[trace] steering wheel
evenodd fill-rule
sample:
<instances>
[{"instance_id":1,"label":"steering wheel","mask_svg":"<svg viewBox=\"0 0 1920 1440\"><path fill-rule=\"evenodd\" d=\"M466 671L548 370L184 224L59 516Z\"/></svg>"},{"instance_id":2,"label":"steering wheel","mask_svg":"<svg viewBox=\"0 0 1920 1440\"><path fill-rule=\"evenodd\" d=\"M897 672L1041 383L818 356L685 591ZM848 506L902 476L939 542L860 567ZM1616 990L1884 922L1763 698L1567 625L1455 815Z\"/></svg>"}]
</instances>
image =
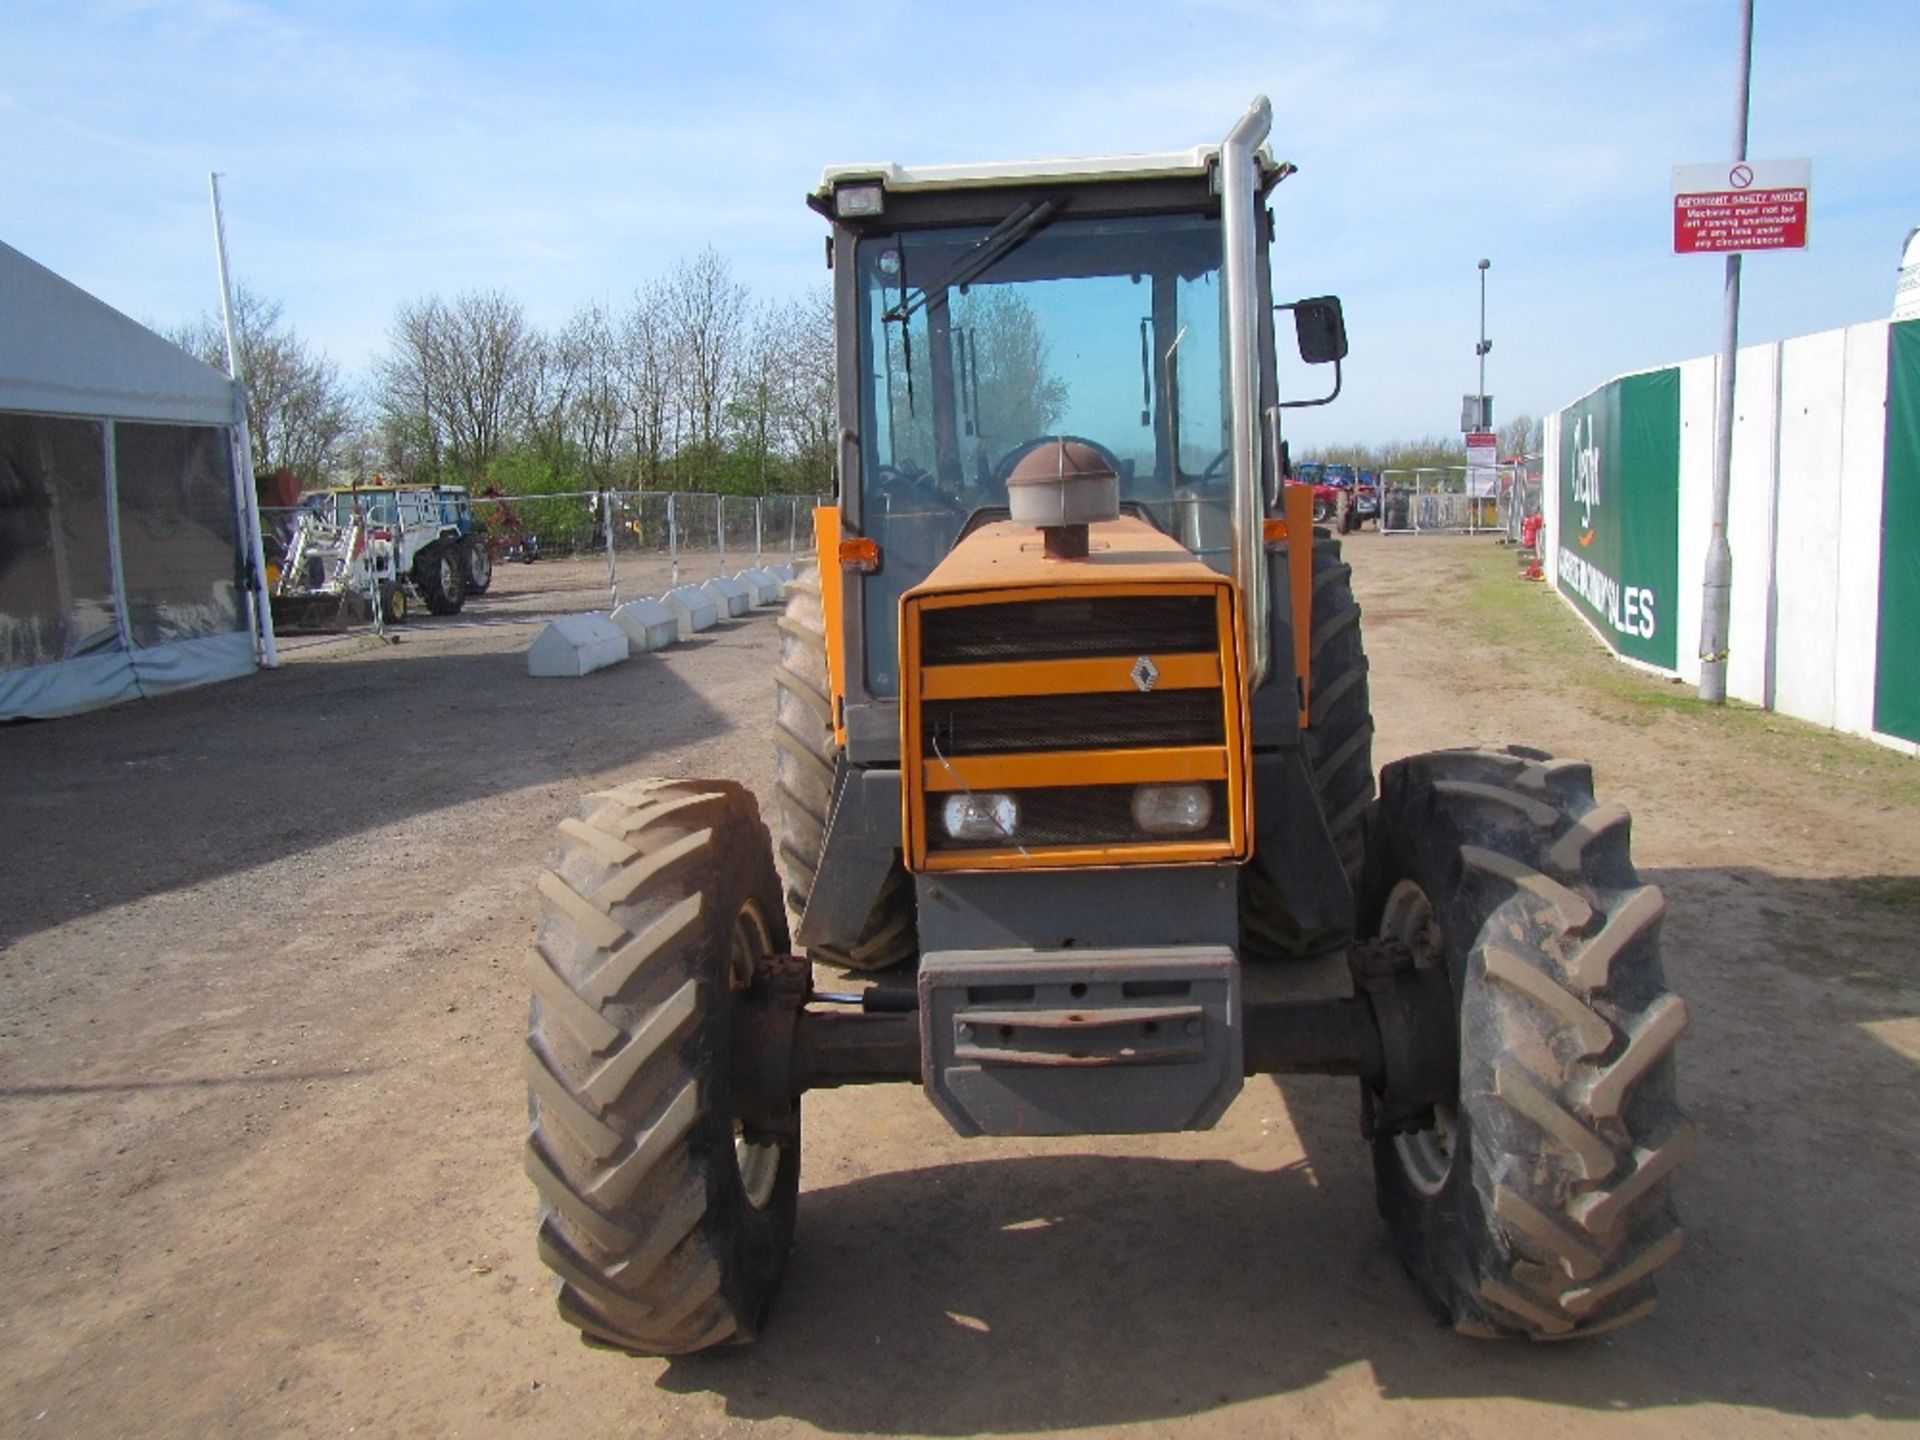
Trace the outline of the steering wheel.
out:
<instances>
[{"instance_id":1,"label":"steering wheel","mask_svg":"<svg viewBox=\"0 0 1920 1440\"><path fill-rule=\"evenodd\" d=\"M872 474L879 492L888 499L890 506L899 506L908 502L933 505L945 512L960 513L962 509L960 502L940 489L934 477L910 462L904 462L898 465L883 465L875 467Z\"/></svg>"},{"instance_id":2,"label":"steering wheel","mask_svg":"<svg viewBox=\"0 0 1920 1440\"><path fill-rule=\"evenodd\" d=\"M1001 457L993 469L993 486L1004 493L1009 477L1022 460L1041 447L1061 442L1083 445L1093 450L1117 477L1125 477L1126 470L1118 456L1107 447L1095 441L1076 435L1054 434L1040 436L1018 445Z\"/></svg>"}]
</instances>

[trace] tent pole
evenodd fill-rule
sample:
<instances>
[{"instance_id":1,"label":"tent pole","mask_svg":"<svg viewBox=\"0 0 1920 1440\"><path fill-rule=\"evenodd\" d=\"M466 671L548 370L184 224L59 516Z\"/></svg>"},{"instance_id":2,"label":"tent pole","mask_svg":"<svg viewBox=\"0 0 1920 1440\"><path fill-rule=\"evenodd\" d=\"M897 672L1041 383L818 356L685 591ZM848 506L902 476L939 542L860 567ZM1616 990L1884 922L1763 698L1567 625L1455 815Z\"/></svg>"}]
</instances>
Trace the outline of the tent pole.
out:
<instances>
[{"instance_id":1,"label":"tent pole","mask_svg":"<svg viewBox=\"0 0 1920 1440\"><path fill-rule=\"evenodd\" d=\"M260 661L264 668L277 668L278 662L267 584L256 481L252 464L250 432L232 294L217 172L211 172L209 178L229 373L233 385L237 423L234 468L241 492L249 552L254 633Z\"/></svg>"}]
</instances>

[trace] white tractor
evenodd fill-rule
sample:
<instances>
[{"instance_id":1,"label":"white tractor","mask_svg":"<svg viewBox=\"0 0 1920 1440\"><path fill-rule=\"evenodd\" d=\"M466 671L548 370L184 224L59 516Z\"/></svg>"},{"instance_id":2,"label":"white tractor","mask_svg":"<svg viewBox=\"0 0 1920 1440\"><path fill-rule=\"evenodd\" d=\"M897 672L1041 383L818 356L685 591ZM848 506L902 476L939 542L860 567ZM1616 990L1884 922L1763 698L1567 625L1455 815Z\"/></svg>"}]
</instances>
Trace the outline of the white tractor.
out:
<instances>
[{"instance_id":1,"label":"white tractor","mask_svg":"<svg viewBox=\"0 0 1920 1440\"><path fill-rule=\"evenodd\" d=\"M404 620L416 598L434 615L456 615L465 603L471 574L480 569L482 590L491 576L483 535L463 536L454 499L446 487L379 485L328 489L308 496L272 582L273 617L277 628L295 628L371 618L377 605L380 620L389 624Z\"/></svg>"}]
</instances>

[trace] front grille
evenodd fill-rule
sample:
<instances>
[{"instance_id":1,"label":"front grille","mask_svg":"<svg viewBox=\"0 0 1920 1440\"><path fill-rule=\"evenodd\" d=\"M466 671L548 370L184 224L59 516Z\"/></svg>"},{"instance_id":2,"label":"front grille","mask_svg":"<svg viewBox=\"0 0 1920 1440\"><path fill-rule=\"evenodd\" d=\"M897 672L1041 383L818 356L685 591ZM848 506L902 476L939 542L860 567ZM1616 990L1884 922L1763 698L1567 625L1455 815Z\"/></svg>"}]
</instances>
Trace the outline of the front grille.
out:
<instances>
[{"instance_id":1,"label":"front grille","mask_svg":"<svg viewBox=\"0 0 1920 1440\"><path fill-rule=\"evenodd\" d=\"M1170 747L1225 744L1223 697L1218 689L1109 692L925 701L922 716L922 753L930 758L1078 750Z\"/></svg>"},{"instance_id":2,"label":"front grille","mask_svg":"<svg viewBox=\"0 0 1920 1440\"><path fill-rule=\"evenodd\" d=\"M1203 594L1166 596L1107 596L1083 599L1054 599L926 610L921 619L921 664L932 665L1217 651L1219 644L1214 596Z\"/></svg>"},{"instance_id":3,"label":"front grille","mask_svg":"<svg viewBox=\"0 0 1920 1440\"><path fill-rule=\"evenodd\" d=\"M1227 792L1224 782L1209 782L1213 802L1211 823L1201 830L1175 835L1145 835L1134 825L1131 809L1135 785L1082 786L1011 791L1019 810L1016 840L999 837L976 840L957 840L947 836L941 817L944 795L929 796L929 849L942 852L1028 848L1131 845L1153 842L1218 842L1229 838Z\"/></svg>"},{"instance_id":4,"label":"front grille","mask_svg":"<svg viewBox=\"0 0 1920 1440\"><path fill-rule=\"evenodd\" d=\"M907 597L904 629L926 681L902 687L904 765L910 774L908 863L912 869L946 870L1213 862L1244 857L1243 765L1235 707L1240 703L1232 590L1215 580L1151 589L1134 579L1114 577L1132 593L1080 592L1037 599L966 596L983 603L924 604ZM1198 832L1145 834L1133 823L1132 804L1142 784L1203 783L1214 801L1209 824ZM952 793L968 790L1013 795L1020 810L1016 836L955 841L945 831L943 809ZM1154 670L1134 672L1143 656Z\"/></svg>"}]
</instances>

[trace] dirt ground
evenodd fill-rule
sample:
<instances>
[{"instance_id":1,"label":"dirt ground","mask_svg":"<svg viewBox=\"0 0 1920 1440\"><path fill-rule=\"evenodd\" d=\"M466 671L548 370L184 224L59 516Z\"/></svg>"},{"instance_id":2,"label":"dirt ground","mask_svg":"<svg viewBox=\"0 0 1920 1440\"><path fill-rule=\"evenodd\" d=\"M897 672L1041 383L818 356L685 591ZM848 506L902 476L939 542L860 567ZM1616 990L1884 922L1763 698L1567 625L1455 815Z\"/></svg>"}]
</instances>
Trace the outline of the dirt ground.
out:
<instances>
[{"instance_id":1,"label":"dirt ground","mask_svg":"<svg viewBox=\"0 0 1920 1440\"><path fill-rule=\"evenodd\" d=\"M1690 1238L1650 1322L1614 1337L1574 1346L1487 1345L1435 1328L1392 1257L1374 1208L1352 1081L1255 1079L1214 1132L1122 1140L960 1141L908 1086L810 1096L797 1243L767 1337L752 1349L664 1363L586 1349L558 1319L532 1244L535 1198L519 1166L525 1108L518 1066L537 870L578 792L646 774L734 776L768 799L774 622L766 613L580 681L530 681L521 653L541 612L582 603L592 566L515 568L457 621L411 624L391 647L362 637L296 643L282 670L162 701L0 733L0 1434L15 1436L982 1434L1565 1436L1903 1434L1920 1418L1920 765L1755 712L1703 713L1657 682L1624 676L1487 540L1366 536L1350 541L1372 657L1379 760L1440 744L1518 741L1593 759L1602 794L1632 807L1640 867L1666 888L1668 974L1693 1011L1681 1087L1704 1141L1675 1188Z\"/></svg>"}]
</instances>

